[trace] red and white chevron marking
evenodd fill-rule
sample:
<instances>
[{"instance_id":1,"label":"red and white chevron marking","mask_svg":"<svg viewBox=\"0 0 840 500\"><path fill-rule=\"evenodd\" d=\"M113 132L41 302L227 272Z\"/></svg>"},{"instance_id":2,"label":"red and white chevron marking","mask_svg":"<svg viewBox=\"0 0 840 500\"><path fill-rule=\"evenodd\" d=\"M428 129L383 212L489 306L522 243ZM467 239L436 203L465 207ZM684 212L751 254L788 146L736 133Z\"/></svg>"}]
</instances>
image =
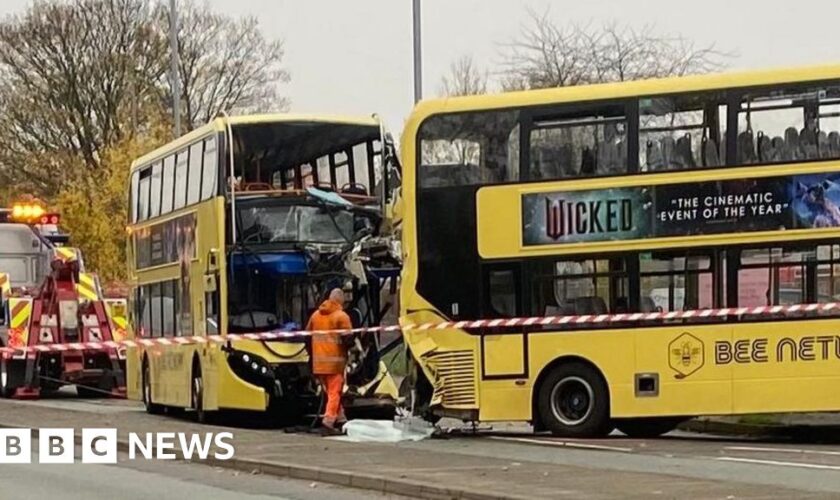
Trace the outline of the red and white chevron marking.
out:
<instances>
[{"instance_id":1,"label":"red and white chevron marking","mask_svg":"<svg viewBox=\"0 0 840 500\"><path fill-rule=\"evenodd\" d=\"M664 312L553 316L435 322L355 328L350 330L298 331L271 331L254 333L202 336L148 338L139 338L131 340L56 344L39 344L23 347L0 347L0 353L13 354L49 352L111 350L126 347L143 347L188 345L209 343L222 344L230 341L253 340L291 340L304 338L317 333L338 333L344 335L350 335L360 333L438 330L453 328L460 329L562 325L603 324L626 322L656 321L724 317L750 315L789 315L833 311L840 316L840 303L829 302L817 304L801 304L791 305L692 310Z\"/></svg>"}]
</instances>

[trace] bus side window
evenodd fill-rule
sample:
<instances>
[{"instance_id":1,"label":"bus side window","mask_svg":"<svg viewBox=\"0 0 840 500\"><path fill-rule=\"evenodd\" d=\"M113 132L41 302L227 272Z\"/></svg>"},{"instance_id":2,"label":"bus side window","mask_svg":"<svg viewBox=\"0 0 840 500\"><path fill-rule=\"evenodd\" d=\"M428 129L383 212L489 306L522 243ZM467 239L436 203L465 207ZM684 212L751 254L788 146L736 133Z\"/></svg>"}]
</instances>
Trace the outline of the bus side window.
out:
<instances>
[{"instance_id":1,"label":"bus side window","mask_svg":"<svg viewBox=\"0 0 840 500\"><path fill-rule=\"evenodd\" d=\"M153 218L161 215L161 195L162 173L162 166L161 162L157 162L152 166L152 170L150 186L150 212L149 217Z\"/></svg>"},{"instance_id":2,"label":"bus side window","mask_svg":"<svg viewBox=\"0 0 840 500\"><path fill-rule=\"evenodd\" d=\"M174 198L173 209L177 210L185 206L186 202L188 177L188 150L184 149L177 154L175 174Z\"/></svg>"},{"instance_id":3,"label":"bus side window","mask_svg":"<svg viewBox=\"0 0 840 500\"><path fill-rule=\"evenodd\" d=\"M511 137L519 137L519 111L492 111L488 112L433 116L425 121L419 130L419 157L418 180L421 188L437 188L493 184L519 180L518 158L519 140L511 141ZM510 163L511 157L516 159L516 165Z\"/></svg>"},{"instance_id":4,"label":"bus side window","mask_svg":"<svg viewBox=\"0 0 840 500\"><path fill-rule=\"evenodd\" d=\"M161 214L166 214L172 211L173 207L173 199L175 179L175 155L170 155L164 159L163 164L162 195L161 193Z\"/></svg>"},{"instance_id":5,"label":"bus side window","mask_svg":"<svg viewBox=\"0 0 840 500\"><path fill-rule=\"evenodd\" d=\"M139 172L139 188L137 208L137 221L144 221L149 217L150 197L150 193L151 175L152 171L151 167L147 167Z\"/></svg>"},{"instance_id":6,"label":"bus side window","mask_svg":"<svg viewBox=\"0 0 840 500\"><path fill-rule=\"evenodd\" d=\"M534 121L528 138L530 163L528 172L529 180L547 180L624 174L628 171L627 144L627 136L628 126L624 111L624 105L620 104L551 114Z\"/></svg>"},{"instance_id":7,"label":"bus side window","mask_svg":"<svg viewBox=\"0 0 840 500\"><path fill-rule=\"evenodd\" d=\"M203 171L201 179L201 200L206 200L216 195L217 191L218 155L215 137L210 137L204 141L203 163L202 165Z\"/></svg>"},{"instance_id":8,"label":"bus side window","mask_svg":"<svg viewBox=\"0 0 840 500\"><path fill-rule=\"evenodd\" d=\"M161 295L161 283L156 283L151 285L150 286L150 308L151 314L150 323L151 323L150 330L150 337L161 337L163 332L162 298Z\"/></svg>"},{"instance_id":9,"label":"bus side window","mask_svg":"<svg viewBox=\"0 0 840 500\"><path fill-rule=\"evenodd\" d=\"M486 291L487 297L486 308L487 310L483 316L487 318L509 318L519 316L519 295L518 291L519 287L517 272L512 269L504 269L502 270L490 270L486 275Z\"/></svg>"},{"instance_id":10,"label":"bus side window","mask_svg":"<svg viewBox=\"0 0 840 500\"><path fill-rule=\"evenodd\" d=\"M189 168L187 190L186 204L191 205L197 203L200 198L202 183L202 162L204 154L203 151L203 142L201 141L190 146L189 151Z\"/></svg>"}]
</instances>

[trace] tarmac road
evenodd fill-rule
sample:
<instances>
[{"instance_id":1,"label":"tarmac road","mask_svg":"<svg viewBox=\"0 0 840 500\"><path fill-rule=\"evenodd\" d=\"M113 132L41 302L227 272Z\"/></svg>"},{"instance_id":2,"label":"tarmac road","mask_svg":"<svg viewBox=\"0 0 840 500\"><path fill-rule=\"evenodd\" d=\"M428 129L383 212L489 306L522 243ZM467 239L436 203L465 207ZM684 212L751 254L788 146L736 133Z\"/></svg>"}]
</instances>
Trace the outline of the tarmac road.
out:
<instances>
[{"instance_id":1,"label":"tarmac road","mask_svg":"<svg viewBox=\"0 0 840 500\"><path fill-rule=\"evenodd\" d=\"M506 497L545 498L840 498L840 445L740 439L676 432L659 439L633 439L618 435L598 440L572 440L532 434L522 425L498 426L494 432L394 445L341 443L313 436L285 434L279 430L235 425L237 457L346 470L351 474L376 474L382 477L431 484ZM0 402L0 424L30 422L34 426L65 425L82 416L86 422L101 421L104 426L116 425L122 430L200 430L190 419L146 415L137 403L114 400L85 400L59 398L28 402ZM200 477L230 478L232 471L216 472L214 467L178 463L179 467L209 470ZM157 462L113 468L127 474L146 473L136 467L160 467ZM225 487L194 482L177 475L170 480L181 482L173 487ZM80 475L94 477L96 466L80 465ZM35 465L30 476L21 477L21 483L38 484ZM0 469L0 482L6 477L5 466ZM266 489L257 489L249 494L267 494ZM232 488L240 488L233 479ZM161 474L157 469L148 473Z\"/></svg>"},{"instance_id":2,"label":"tarmac road","mask_svg":"<svg viewBox=\"0 0 840 500\"><path fill-rule=\"evenodd\" d=\"M47 465L38 464L37 454L33 454L32 464L5 464L0 467L0 498L9 499L56 500L95 500L99 499L118 500L155 500L197 498L220 500L250 500L273 499L303 500L314 499L353 500L376 499L397 499L401 497L373 494L368 491L313 482L260 475L180 462L156 462L152 461L126 462L124 454L118 465L93 465L89 464Z\"/></svg>"}]
</instances>

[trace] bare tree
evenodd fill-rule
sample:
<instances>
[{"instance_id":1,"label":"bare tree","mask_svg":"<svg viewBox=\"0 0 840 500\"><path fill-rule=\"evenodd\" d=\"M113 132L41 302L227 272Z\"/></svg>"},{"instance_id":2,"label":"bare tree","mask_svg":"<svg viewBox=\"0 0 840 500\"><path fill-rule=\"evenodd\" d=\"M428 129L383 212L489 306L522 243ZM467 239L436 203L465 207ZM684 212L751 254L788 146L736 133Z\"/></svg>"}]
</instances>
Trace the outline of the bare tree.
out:
<instances>
[{"instance_id":1,"label":"bare tree","mask_svg":"<svg viewBox=\"0 0 840 500\"><path fill-rule=\"evenodd\" d=\"M270 111L286 110L288 103L287 99L280 97L278 84L289 82L289 74L281 65L284 54L283 41L266 39L261 32L256 18L250 17L237 20L212 12L206 4L199 5L189 1L181 3L179 34L180 72L182 95L187 127L191 129L204 123L216 116L221 111L235 112ZM159 18L162 23L160 28L164 33L169 24L169 9L162 9ZM163 78L160 83L169 87L169 79ZM167 94L167 103L171 102L171 90Z\"/></svg>"},{"instance_id":2,"label":"bare tree","mask_svg":"<svg viewBox=\"0 0 840 500\"><path fill-rule=\"evenodd\" d=\"M101 152L130 134L171 113L171 89L166 77L169 58L166 24L168 12L161 1L154 8L149 0L49 0L37 2L20 15L10 16L0 22L0 184L12 184L50 198L72 177L95 175L101 165ZM277 109L285 105L277 86L289 78L280 65L283 57L282 42L265 39L253 17L235 21L189 3L179 2L183 10L179 35L183 102L190 126L205 121L221 110Z\"/></svg>"},{"instance_id":3,"label":"bare tree","mask_svg":"<svg viewBox=\"0 0 840 500\"><path fill-rule=\"evenodd\" d=\"M146 28L142 2L115 0L88 0L77 4L55 3L36 3L23 15L9 17L0 26L0 169L4 178L11 182L21 181L39 191L53 192L62 181L64 160L69 156L80 156L90 169L98 165L98 154L103 145L118 140L123 131L121 116L130 93L134 67L152 68L160 53L160 48Z\"/></svg>"},{"instance_id":4,"label":"bare tree","mask_svg":"<svg viewBox=\"0 0 840 500\"><path fill-rule=\"evenodd\" d=\"M598 26L572 24L567 26L555 25L546 14L538 15L532 12L530 24L523 27L518 38L507 44L504 53L502 86L508 90L555 87L682 75L713 71L724 67L728 54L717 50L714 45L698 47L695 43L681 36L659 34L651 24L638 29L613 22Z\"/></svg>"},{"instance_id":5,"label":"bare tree","mask_svg":"<svg viewBox=\"0 0 840 500\"><path fill-rule=\"evenodd\" d=\"M488 73L480 69L471 56L465 55L454 60L450 65L449 70L441 79L439 87L439 94L448 97L466 96L486 93L488 88ZM423 150L423 161L427 164L462 164L477 163L480 150L479 144L466 138L461 137L432 141L427 141ZM453 136L461 135L457 131L453 131Z\"/></svg>"},{"instance_id":6,"label":"bare tree","mask_svg":"<svg viewBox=\"0 0 840 500\"><path fill-rule=\"evenodd\" d=\"M449 72L442 77L440 87L439 94L446 96L460 96L482 94L487 92L488 82L488 75L486 71L480 70L471 56L461 56L450 64Z\"/></svg>"}]
</instances>

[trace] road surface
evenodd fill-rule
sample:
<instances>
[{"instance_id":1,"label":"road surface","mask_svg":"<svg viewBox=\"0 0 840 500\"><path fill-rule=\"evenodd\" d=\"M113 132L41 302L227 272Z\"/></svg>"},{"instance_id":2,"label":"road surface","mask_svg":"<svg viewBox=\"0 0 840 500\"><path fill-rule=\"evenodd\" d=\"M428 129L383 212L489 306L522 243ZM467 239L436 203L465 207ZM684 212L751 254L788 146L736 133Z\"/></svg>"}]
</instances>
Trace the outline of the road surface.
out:
<instances>
[{"instance_id":1,"label":"road surface","mask_svg":"<svg viewBox=\"0 0 840 500\"><path fill-rule=\"evenodd\" d=\"M840 498L840 444L774 442L727 438L675 432L661 439L632 439L617 435L598 440L573 440L533 435L521 426L498 427L492 432L392 445L344 443L307 435L287 435L282 430L225 423L226 430L234 430L237 457L344 470L351 474L376 474L381 477L469 490L511 498L760 498ZM116 467L79 466L28 466L13 474L8 464L0 468L0 482L22 492L32 488L49 495L56 484L72 484L66 491L92 491L97 494L77 498L144 498L147 491L160 492L163 499L173 492L199 493L208 498L241 498L240 493L257 497L274 494L287 498L360 498L357 490L333 490L321 485L312 492L308 482L288 481L218 469L210 466L168 462L129 462ZM96 422L137 432L168 430L198 432L204 429L220 430L219 426L198 427L188 417L148 416L137 403L113 400L82 400L63 398L26 402L0 401L0 423L83 427L75 422Z\"/></svg>"},{"instance_id":2,"label":"road surface","mask_svg":"<svg viewBox=\"0 0 840 500\"><path fill-rule=\"evenodd\" d=\"M48 465L38 464L38 455L33 453L32 464L5 464L0 467L0 498L8 499L21 498L36 500L95 500L99 499L120 500L160 500L172 498L200 498L216 500L251 500L274 499L302 500L315 499L351 500L378 499L397 499L401 497L376 494L363 490L339 487L322 483L256 475L214 467L178 462L148 461L128 462L123 454L118 465L96 465L88 464Z\"/></svg>"}]
</instances>

